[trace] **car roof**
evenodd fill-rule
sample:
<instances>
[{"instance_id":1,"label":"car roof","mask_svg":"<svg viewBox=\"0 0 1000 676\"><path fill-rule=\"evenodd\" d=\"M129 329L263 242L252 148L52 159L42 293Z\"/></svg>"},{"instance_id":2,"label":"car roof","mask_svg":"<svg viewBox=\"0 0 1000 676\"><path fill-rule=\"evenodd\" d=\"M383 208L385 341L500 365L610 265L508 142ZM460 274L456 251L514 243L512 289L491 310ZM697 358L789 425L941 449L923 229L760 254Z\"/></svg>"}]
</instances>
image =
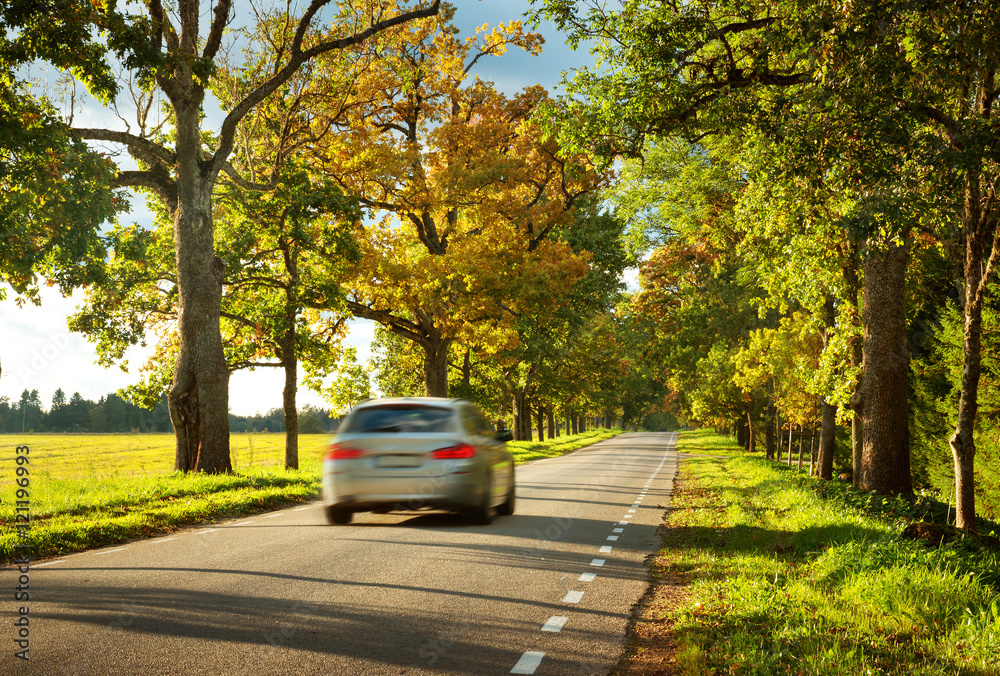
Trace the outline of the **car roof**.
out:
<instances>
[{"instance_id":1,"label":"car roof","mask_svg":"<svg viewBox=\"0 0 1000 676\"><path fill-rule=\"evenodd\" d=\"M470 404L469 400L437 397L398 397L396 398L390 398L370 399L357 404L354 409L388 405L426 405L444 407L455 407L464 404Z\"/></svg>"}]
</instances>

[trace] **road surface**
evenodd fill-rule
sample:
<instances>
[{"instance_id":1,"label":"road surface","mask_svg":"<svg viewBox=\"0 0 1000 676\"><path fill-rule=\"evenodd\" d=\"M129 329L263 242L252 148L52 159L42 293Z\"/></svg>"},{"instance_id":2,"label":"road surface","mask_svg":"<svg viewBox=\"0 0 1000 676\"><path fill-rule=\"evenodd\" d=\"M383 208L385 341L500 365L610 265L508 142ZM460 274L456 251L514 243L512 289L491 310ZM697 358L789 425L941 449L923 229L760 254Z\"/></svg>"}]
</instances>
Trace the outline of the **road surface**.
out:
<instances>
[{"instance_id":1,"label":"road surface","mask_svg":"<svg viewBox=\"0 0 1000 676\"><path fill-rule=\"evenodd\" d=\"M269 674L406 675L535 673L541 675L606 674L620 656L630 612L647 587L646 557L657 549L659 527L676 473L675 434L625 434L562 457L532 463L517 468L518 506L514 516L497 518L490 526L472 526L461 516L442 514L358 514L351 526L326 526L321 505L316 503L35 563L30 568L30 662L17 659L14 590L19 574L10 568L1 573L6 585L4 654L0 655L0 674Z\"/></svg>"}]
</instances>

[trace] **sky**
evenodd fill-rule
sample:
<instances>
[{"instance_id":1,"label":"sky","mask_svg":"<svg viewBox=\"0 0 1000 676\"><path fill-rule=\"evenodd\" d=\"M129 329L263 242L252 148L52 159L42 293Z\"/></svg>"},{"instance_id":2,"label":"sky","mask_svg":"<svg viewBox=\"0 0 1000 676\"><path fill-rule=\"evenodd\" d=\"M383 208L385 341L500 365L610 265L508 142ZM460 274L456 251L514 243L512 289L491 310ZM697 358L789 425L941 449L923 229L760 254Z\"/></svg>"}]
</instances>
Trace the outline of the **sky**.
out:
<instances>
[{"instance_id":1,"label":"sky","mask_svg":"<svg viewBox=\"0 0 1000 676\"><path fill-rule=\"evenodd\" d=\"M16 401L24 389L37 390L47 409L55 390L61 388L68 398L75 392L92 401L137 381L137 368L145 361L145 351L139 347L131 350L126 361L130 371L115 367L107 369L97 365L95 351L82 335L68 332L66 320L78 304L82 293L64 299L57 290L44 289L40 306L25 305L19 308L11 292L0 304L0 395ZM546 41L542 55L534 58L515 48L502 57L481 59L475 71L481 79L494 82L503 92L512 93L532 84L541 84L556 94L563 70L585 65L592 59L586 51L573 52L550 24L538 28ZM283 372L276 368L235 372L230 379L230 411L238 415L250 415L281 406ZM530 0L452 0L457 8L455 22L463 36L473 35L477 27L487 22L491 26L520 18L531 6ZM364 362L369 356L374 323L366 320L353 320L347 342L357 348L359 361ZM81 126L109 126L104 110L89 108L75 122ZM149 223L150 217L142 199L135 199L131 216L123 218L125 222ZM327 404L315 393L302 386L298 395L299 406L310 404L326 408Z\"/></svg>"}]
</instances>

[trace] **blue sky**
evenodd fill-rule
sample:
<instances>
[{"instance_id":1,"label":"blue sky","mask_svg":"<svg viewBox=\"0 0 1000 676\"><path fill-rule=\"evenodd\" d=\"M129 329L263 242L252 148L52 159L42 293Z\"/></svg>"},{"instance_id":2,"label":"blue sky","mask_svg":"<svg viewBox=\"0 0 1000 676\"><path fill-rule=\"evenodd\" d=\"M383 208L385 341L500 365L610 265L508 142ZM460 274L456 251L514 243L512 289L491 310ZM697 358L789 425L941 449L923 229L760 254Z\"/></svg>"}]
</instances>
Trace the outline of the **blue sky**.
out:
<instances>
[{"instance_id":1,"label":"blue sky","mask_svg":"<svg viewBox=\"0 0 1000 676\"><path fill-rule=\"evenodd\" d=\"M129 357L130 374L118 368L106 369L96 365L94 349L82 336L67 331L66 319L78 302L47 289L40 308L28 305L19 308L10 296L0 303L0 325L2 329L0 395L16 400L24 389L37 389L47 409L55 389L62 388L69 395L78 391L86 398L94 399L134 382L136 370L145 360L143 350L133 350ZM543 26L539 29L546 41L542 55L534 58L515 49L500 57L481 60L475 72L483 79L494 82L503 91L511 93L533 84L541 84L555 93L564 70L586 64L591 59L587 52L572 52L551 26ZM233 375L230 387L230 408L233 413L247 415L280 406L283 377L280 369L259 369L254 372L240 372ZM485 23L492 25L517 19L530 8L529 0L457 0L455 21L463 35L472 35L477 27ZM348 342L358 347L359 359L367 359L374 324L367 321L354 321ZM300 387L298 403L324 406L324 402L309 390ZM148 223L148 215L140 200L135 200L131 220ZM86 112L96 118L100 113Z\"/></svg>"}]
</instances>

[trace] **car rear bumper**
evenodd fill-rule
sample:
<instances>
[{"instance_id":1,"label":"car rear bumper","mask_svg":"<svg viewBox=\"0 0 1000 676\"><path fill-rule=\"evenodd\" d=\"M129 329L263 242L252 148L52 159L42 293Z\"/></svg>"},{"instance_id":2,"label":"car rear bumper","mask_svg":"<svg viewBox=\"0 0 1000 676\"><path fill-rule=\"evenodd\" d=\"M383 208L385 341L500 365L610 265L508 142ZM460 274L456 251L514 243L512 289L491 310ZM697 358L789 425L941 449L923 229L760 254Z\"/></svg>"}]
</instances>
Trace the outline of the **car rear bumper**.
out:
<instances>
[{"instance_id":1,"label":"car rear bumper","mask_svg":"<svg viewBox=\"0 0 1000 676\"><path fill-rule=\"evenodd\" d=\"M370 477L328 474L324 476L323 487L324 503L329 506L345 507L357 511L366 511L376 509L388 509L398 511L411 511L423 509L467 509L481 504L483 499L483 480L474 474L455 474L431 476L391 477Z\"/></svg>"}]
</instances>

